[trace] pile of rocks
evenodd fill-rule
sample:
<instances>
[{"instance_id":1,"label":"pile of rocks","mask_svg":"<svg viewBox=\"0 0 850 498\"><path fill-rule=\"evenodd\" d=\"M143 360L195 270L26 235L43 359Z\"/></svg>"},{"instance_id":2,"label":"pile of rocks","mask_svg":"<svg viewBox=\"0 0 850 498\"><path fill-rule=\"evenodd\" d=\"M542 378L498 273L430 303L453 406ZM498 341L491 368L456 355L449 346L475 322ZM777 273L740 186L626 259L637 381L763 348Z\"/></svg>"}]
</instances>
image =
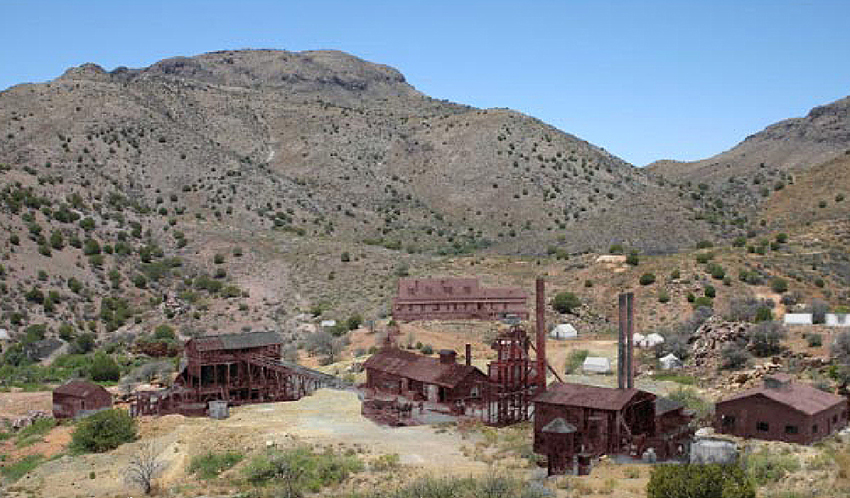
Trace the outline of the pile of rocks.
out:
<instances>
[{"instance_id":1,"label":"pile of rocks","mask_svg":"<svg viewBox=\"0 0 850 498\"><path fill-rule=\"evenodd\" d=\"M22 429L31 425L36 421L40 419L44 419L52 417L51 415L44 411L40 410L29 410L26 415L19 417L15 418L12 422L12 429L16 431Z\"/></svg>"},{"instance_id":2,"label":"pile of rocks","mask_svg":"<svg viewBox=\"0 0 850 498\"><path fill-rule=\"evenodd\" d=\"M694 365L699 367L708 366L715 366L719 364L721 350L727 343L734 342L747 343L751 324L744 322L729 322L718 316L713 316L700 326L691 338L691 358Z\"/></svg>"}]
</instances>

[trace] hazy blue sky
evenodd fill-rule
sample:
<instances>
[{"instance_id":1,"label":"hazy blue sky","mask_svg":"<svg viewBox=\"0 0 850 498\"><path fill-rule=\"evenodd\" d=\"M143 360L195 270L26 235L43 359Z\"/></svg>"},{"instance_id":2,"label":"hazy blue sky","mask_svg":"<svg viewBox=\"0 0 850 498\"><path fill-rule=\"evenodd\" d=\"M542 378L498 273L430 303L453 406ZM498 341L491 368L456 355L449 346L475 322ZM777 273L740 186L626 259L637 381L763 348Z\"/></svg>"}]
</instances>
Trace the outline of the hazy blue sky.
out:
<instances>
[{"instance_id":1,"label":"hazy blue sky","mask_svg":"<svg viewBox=\"0 0 850 498\"><path fill-rule=\"evenodd\" d=\"M319 1L289 2L255 1L74 1L0 0L0 88L56 78L68 67L92 61L112 70L115 66L143 67L165 57L239 48L276 48L294 50L333 48L398 68L416 88L432 96L481 107L508 107L530 114L602 147L639 166L659 158L699 159L727 149L748 135L779 119L804 115L810 108L850 94L850 1L743 1L495 1Z\"/></svg>"}]
</instances>

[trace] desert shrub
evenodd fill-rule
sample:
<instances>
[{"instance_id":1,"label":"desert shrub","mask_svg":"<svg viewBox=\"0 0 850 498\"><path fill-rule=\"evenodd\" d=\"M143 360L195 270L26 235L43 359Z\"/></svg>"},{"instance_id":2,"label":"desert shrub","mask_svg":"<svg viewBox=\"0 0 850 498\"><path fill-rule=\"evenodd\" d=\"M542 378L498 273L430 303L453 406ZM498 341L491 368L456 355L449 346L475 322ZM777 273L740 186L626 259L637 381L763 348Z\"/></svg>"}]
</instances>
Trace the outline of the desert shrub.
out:
<instances>
[{"instance_id":1,"label":"desert shrub","mask_svg":"<svg viewBox=\"0 0 850 498\"><path fill-rule=\"evenodd\" d=\"M103 452L111 450L124 443L134 441L137 437L137 428L136 421L126 411L118 409L111 409L98 412L81 420L72 435L71 449L76 452Z\"/></svg>"},{"instance_id":2,"label":"desert shrub","mask_svg":"<svg viewBox=\"0 0 850 498\"><path fill-rule=\"evenodd\" d=\"M694 308L703 307L713 308L713 301L711 297L705 296L702 296L695 298L692 305Z\"/></svg>"},{"instance_id":3,"label":"desert shrub","mask_svg":"<svg viewBox=\"0 0 850 498\"><path fill-rule=\"evenodd\" d=\"M581 349L579 350L571 350L568 355L565 362L565 372L568 374L572 373L578 370L582 365L585 360L589 355L589 351L585 349Z\"/></svg>"},{"instance_id":4,"label":"desert shrub","mask_svg":"<svg viewBox=\"0 0 850 498\"><path fill-rule=\"evenodd\" d=\"M766 448L759 452L751 454L745 459L746 472L758 485L763 486L770 483L774 483L785 477L789 473L794 472L800 469L800 464L799 460L795 455L769 451Z\"/></svg>"},{"instance_id":5,"label":"desert shrub","mask_svg":"<svg viewBox=\"0 0 850 498\"><path fill-rule=\"evenodd\" d=\"M707 266L707 270L710 275L715 279L721 280L725 277L726 273L724 268L720 264L712 263Z\"/></svg>"},{"instance_id":6,"label":"desert shrub","mask_svg":"<svg viewBox=\"0 0 850 498\"><path fill-rule=\"evenodd\" d=\"M650 285L655 282L656 276L652 273L646 273L642 275L641 275L639 279L639 283L642 285L647 286L645 285Z\"/></svg>"},{"instance_id":7,"label":"desert shrub","mask_svg":"<svg viewBox=\"0 0 850 498\"><path fill-rule=\"evenodd\" d=\"M704 295L709 298L713 298L716 297L716 288L711 285L706 285L704 289Z\"/></svg>"},{"instance_id":8,"label":"desert shrub","mask_svg":"<svg viewBox=\"0 0 850 498\"><path fill-rule=\"evenodd\" d=\"M668 292L667 291L662 289L658 294L657 298L659 303L667 303L670 301L670 297Z\"/></svg>"},{"instance_id":9,"label":"desert shrub","mask_svg":"<svg viewBox=\"0 0 850 498\"><path fill-rule=\"evenodd\" d=\"M744 366L748 363L750 356L746 349L735 343L726 343L721 350L721 361L720 368L727 370L738 369Z\"/></svg>"},{"instance_id":10,"label":"desert shrub","mask_svg":"<svg viewBox=\"0 0 850 498\"><path fill-rule=\"evenodd\" d=\"M420 350L423 354L427 355L431 355L434 351L432 345L430 344L424 344Z\"/></svg>"},{"instance_id":11,"label":"desert shrub","mask_svg":"<svg viewBox=\"0 0 850 498\"><path fill-rule=\"evenodd\" d=\"M370 463L370 468L374 471L389 471L397 469L400 465L400 458L398 454L393 453L391 454L385 454L381 455Z\"/></svg>"},{"instance_id":12,"label":"desert shrub","mask_svg":"<svg viewBox=\"0 0 850 498\"><path fill-rule=\"evenodd\" d=\"M696 414L697 418L704 419L711 415L713 411L714 405L709 401L700 397L696 390L689 388L680 388L675 391L669 393L667 397L684 405L689 409L693 410Z\"/></svg>"},{"instance_id":13,"label":"desert shrub","mask_svg":"<svg viewBox=\"0 0 850 498\"><path fill-rule=\"evenodd\" d=\"M739 465L724 465L712 464L708 465L654 465L647 486L647 498L756 498L756 492L755 487Z\"/></svg>"},{"instance_id":14,"label":"desert shrub","mask_svg":"<svg viewBox=\"0 0 850 498\"><path fill-rule=\"evenodd\" d=\"M564 291L559 293L553 298L552 303L553 308L560 313L572 313L574 309L581 306L581 299L572 292Z\"/></svg>"},{"instance_id":15,"label":"desert shrub","mask_svg":"<svg viewBox=\"0 0 850 498\"><path fill-rule=\"evenodd\" d=\"M827 313L829 309L829 304L821 299L813 299L811 306L812 318L814 324L821 324L825 323L825 318Z\"/></svg>"},{"instance_id":16,"label":"desert shrub","mask_svg":"<svg viewBox=\"0 0 850 498\"><path fill-rule=\"evenodd\" d=\"M255 456L244 469L244 475L249 482L257 486L272 484L282 484L288 488L283 496L301 496L307 492L315 493L326 487L335 486L343 482L352 474L360 472L364 469L364 465L355 454L337 454L330 447L324 453L314 453L312 449L305 446L282 451L275 450Z\"/></svg>"},{"instance_id":17,"label":"desert shrub","mask_svg":"<svg viewBox=\"0 0 850 498\"><path fill-rule=\"evenodd\" d=\"M93 358L89 369L89 373L92 379L96 381L117 381L120 377L120 368L113 358L102 351L98 351Z\"/></svg>"},{"instance_id":18,"label":"desert shrub","mask_svg":"<svg viewBox=\"0 0 850 498\"><path fill-rule=\"evenodd\" d=\"M224 254L218 253L216 255L215 253L213 260L214 264L223 264L225 260Z\"/></svg>"},{"instance_id":19,"label":"desert shrub","mask_svg":"<svg viewBox=\"0 0 850 498\"><path fill-rule=\"evenodd\" d=\"M244 457L241 453L235 452L229 452L219 453L210 452L193 457L188 470L202 479L212 479L217 478L219 474L231 468L241 461Z\"/></svg>"},{"instance_id":20,"label":"desert shrub","mask_svg":"<svg viewBox=\"0 0 850 498\"><path fill-rule=\"evenodd\" d=\"M698 253L695 257L696 262L700 264L704 264L708 263L712 258L713 260L714 254L711 252L700 252L702 253Z\"/></svg>"},{"instance_id":21,"label":"desert shrub","mask_svg":"<svg viewBox=\"0 0 850 498\"><path fill-rule=\"evenodd\" d=\"M705 240L701 240L696 244L696 248L698 249L702 249L709 248L713 247L713 243L709 241Z\"/></svg>"},{"instance_id":22,"label":"desert shrub","mask_svg":"<svg viewBox=\"0 0 850 498\"><path fill-rule=\"evenodd\" d=\"M771 321L764 321L759 323L751 329L749 336L750 345L754 353L760 357L769 356L781 352L781 340L785 338L787 334L784 326L777 322Z\"/></svg>"},{"instance_id":23,"label":"desert shrub","mask_svg":"<svg viewBox=\"0 0 850 498\"><path fill-rule=\"evenodd\" d=\"M832 357L838 364L845 365L850 364L850 331L843 331L836 336L830 347L830 352Z\"/></svg>"},{"instance_id":24,"label":"desert shrub","mask_svg":"<svg viewBox=\"0 0 850 498\"><path fill-rule=\"evenodd\" d=\"M809 333L805 335L805 338L809 347L820 347L823 343L823 339L821 334L815 333Z\"/></svg>"},{"instance_id":25,"label":"desert shrub","mask_svg":"<svg viewBox=\"0 0 850 498\"><path fill-rule=\"evenodd\" d=\"M774 277L776 278L771 279L771 288L774 292L779 293L785 293L788 289L788 285L787 281L783 278L779 277Z\"/></svg>"},{"instance_id":26,"label":"desert shrub","mask_svg":"<svg viewBox=\"0 0 850 498\"><path fill-rule=\"evenodd\" d=\"M636 251L632 251L627 257L626 259L626 263L632 266L635 266L639 265L640 259L638 254Z\"/></svg>"},{"instance_id":27,"label":"desert shrub","mask_svg":"<svg viewBox=\"0 0 850 498\"><path fill-rule=\"evenodd\" d=\"M176 340L176 335L173 328L166 324L161 324L154 329L154 339L158 341L172 341Z\"/></svg>"},{"instance_id":28,"label":"desert shrub","mask_svg":"<svg viewBox=\"0 0 850 498\"><path fill-rule=\"evenodd\" d=\"M349 252L346 251L341 253L340 260L342 262L350 262L351 258Z\"/></svg>"},{"instance_id":29,"label":"desert shrub","mask_svg":"<svg viewBox=\"0 0 850 498\"><path fill-rule=\"evenodd\" d=\"M355 330L360 327L363 322L362 316L358 314L354 314L349 317L346 321L345 327L349 330Z\"/></svg>"},{"instance_id":30,"label":"desert shrub","mask_svg":"<svg viewBox=\"0 0 850 498\"><path fill-rule=\"evenodd\" d=\"M6 464L0 467L0 474L9 482L14 482L33 470L45 460L42 454L32 454L26 456L15 462Z\"/></svg>"}]
</instances>

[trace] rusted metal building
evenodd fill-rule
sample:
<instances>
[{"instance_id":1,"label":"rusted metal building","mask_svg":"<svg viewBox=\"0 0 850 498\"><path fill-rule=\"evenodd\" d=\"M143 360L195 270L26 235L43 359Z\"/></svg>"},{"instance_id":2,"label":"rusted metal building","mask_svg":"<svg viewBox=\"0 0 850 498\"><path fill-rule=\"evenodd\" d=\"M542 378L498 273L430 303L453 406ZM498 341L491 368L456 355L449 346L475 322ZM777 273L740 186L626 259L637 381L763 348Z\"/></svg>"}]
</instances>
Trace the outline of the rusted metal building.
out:
<instances>
[{"instance_id":1,"label":"rusted metal building","mask_svg":"<svg viewBox=\"0 0 850 498\"><path fill-rule=\"evenodd\" d=\"M230 405L265 402L297 400L318 388L336 384L334 377L281 360L282 340L276 332L255 332L250 333L209 336L191 339L184 344L184 356L181 362L180 371L172 388L164 391L153 391L137 393L137 399L130 409L133 415L176 413L201 416L206 414L209 401L223 400Z\"/></svg>"},{"instance_id":2,"label":"rusted metal building","mask_svg":"<svg viewBox=\"0 0 850 498\"><path fill-rule=\"evenodd\" d=\"M749 438L783 441L802 444L810 444L837 431L848 424L848 401L844 397L822 391L811 386L798 382L788 374L775 374L764 378L763 386L750 389L724 399L715 405L715 429L719 432Z\"/></svg>"},{"instance_id":3,"label":"rusted metal building","mask_svg":"<svg viewBox=\"0 0 850 498\"><path fill-rule=\"evenodd\" d=\"M384 348L365 361L363 365L367 376L366 387L381 392L399 395L413 401L427 401L446 405L451 410L455 412L462 411L461 407L482 402L482 386L487 383L487 376L477 368L468 364L460 364L456 362L456 353L452 350L441 350L438 358L429 357L395 348Z\"/></svg>"},{"instance_id":4,"label":"rusted metal building","mask_svg":"<svg viewBox=\"0 0 850 498\"><path fill-rule=\"evenodd\" d=\"M656 458L666 459L683 455L692 434L690 425L693 415L680 404L634 388L633 333L633 294L627 293L620 296L618 388L611 388L571 383L555 382L534 397L534 452L547 455L550 475L571 472L575 465L580 473L589 473L593 459L604 454L639 457L651 448Z\"/></svg>"},{"instance_id":5,"label":"rusted metal building","mask_svg":"<svg viewBox=\"0 0 850 498\"><path fill-rule=\"evenodd\" d=\"M112 395L102 386L86 381L70 381L54 390L52 395L53 413L54 418L74 418L87 416L101 410L112 408Z\"/></svg>"},{"instance_id":6,"label":"rusted metal building","mask_svg":"<svg viewBox=\"0 0 850 498\"><path fill-rule=\"evenodd\" d=\"M392 313L394 319L404 321L421 320L471 319L495 320L510 316L515 316L526 320L529 316L526 293L520 288L481 288L477 279L471 278L399 278L397 296L393 302Z\"/></svg>"}]
</instances>

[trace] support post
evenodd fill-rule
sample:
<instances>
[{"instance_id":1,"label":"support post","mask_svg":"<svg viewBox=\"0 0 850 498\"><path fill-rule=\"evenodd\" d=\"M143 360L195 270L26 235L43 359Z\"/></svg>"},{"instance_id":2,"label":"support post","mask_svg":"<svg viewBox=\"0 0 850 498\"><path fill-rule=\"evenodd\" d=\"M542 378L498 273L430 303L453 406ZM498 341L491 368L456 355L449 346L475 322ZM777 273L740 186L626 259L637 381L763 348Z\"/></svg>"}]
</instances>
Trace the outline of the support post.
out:
<instances>
[{"instance_id":1,"label":"support post","mask_svg":"<svg viewBox=\"0 0 850 498\"><path fill-rule=\"evenodd\" d=\"M536 278L536 323L537 349L536 347L537 363L538 387L540 392L546 391L546 365L546 337L545 308L545 283L542 277Z\"/></svg>"},{"instance_id":2,"label":"support post","mask_svg":"<svg viewBox=\"0 0 850 498\"><path fill-rule=\"evenodd\" d=\"M634 353L633 347L634 327L634 307L633 309L634 294L630 291L627 295L627 375L626 380L627 388L631 389L634 388L634 373L635 367L633 363Z\"/></svg>"},{"instance_id":3,"label":"support post","mask_svg":"<svg viewBox=\"0 0 850 498\"><path fill-rule=\"evenodd\" d=\"M625 345L627 330L627 299L626 294L622 293L618 295L618 355L617 380L619 389L624 389L626 384L625 379L626 356Z\"/></svg>"}]
</instances>

